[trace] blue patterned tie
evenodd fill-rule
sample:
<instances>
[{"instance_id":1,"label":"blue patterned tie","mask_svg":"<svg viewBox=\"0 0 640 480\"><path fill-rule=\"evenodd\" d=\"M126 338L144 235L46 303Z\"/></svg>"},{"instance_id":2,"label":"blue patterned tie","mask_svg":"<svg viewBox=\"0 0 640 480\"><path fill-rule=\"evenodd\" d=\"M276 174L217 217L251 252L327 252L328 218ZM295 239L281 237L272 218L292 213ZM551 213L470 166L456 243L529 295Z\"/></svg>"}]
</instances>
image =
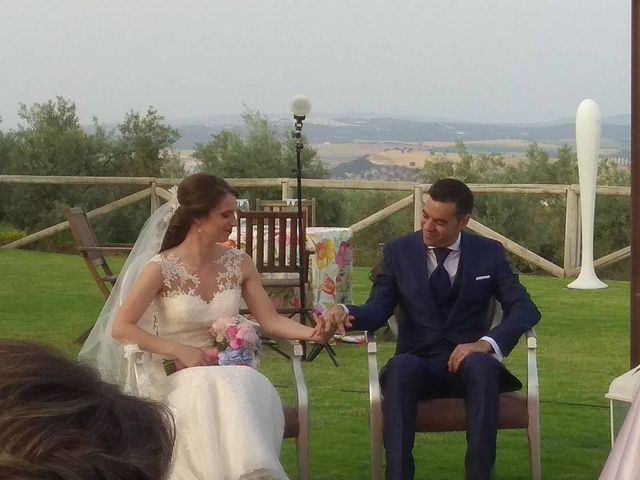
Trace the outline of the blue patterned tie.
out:
<instances>
[{"instance_id":1,"label":"blue patterned tie","mask_svg":"<svg viewBox=\"0 0 640 480\"><path fill-rule=\"evenodd\" d=\"M429 281L436 301L439 302L443 300L449 292L451 288L451 283L449 274L444 266L444 262L451 251L449 248L437 247L433 249L437 261L437 265L430 276Z\"/></svg>"}]
</instances>

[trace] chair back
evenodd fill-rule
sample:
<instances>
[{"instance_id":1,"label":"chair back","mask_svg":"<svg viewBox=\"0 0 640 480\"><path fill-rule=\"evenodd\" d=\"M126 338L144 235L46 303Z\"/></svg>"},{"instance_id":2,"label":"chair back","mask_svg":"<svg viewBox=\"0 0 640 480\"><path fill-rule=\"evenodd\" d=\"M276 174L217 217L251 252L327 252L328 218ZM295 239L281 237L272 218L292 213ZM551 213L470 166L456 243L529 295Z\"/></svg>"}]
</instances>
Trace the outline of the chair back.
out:
<instances>
[{"instance_id":1,"label":"chair back","mask_svg":"<svg viewBox=\"0 0 640 480\"><path fill-rule=\"evenodd\" d=\"M256 201L256 211L297 211L297 199L279 200L263 200L258 198ZM310 226L316 226L316 199L314 198L302 200L302 209L308 220Z\"/></svg>"},{"instance_id":2,"label":"chair back","mask_svg":"<svg viewBox=\"0 0 640 480\"><path fill-rule=\"evenodd\" d=\"M66 216L75 245L76 249L82 257L99 289L105 298L109 297L111 289L116 283L117 277L110 268L105 258L104 254L127 254L132 250L132 245L124 244L120 244L102 245L98 243L93 229L84 210L80 207L67 208Z\"/></svg>"},{"instance_id":3,"label":"chair back","mask_svg":"<svg viewBox=\"0 0 640 480\"><path fill-rule=\"evenodd\" d=\"M94 280L106 300L109 297L111 289L115 284L117 277L113 273L102 253L100 249L93 229L84 210L80 207L67 208L66 215L76 248L84 260Z\"/></svg>"},{"instance_id":4,"label":"chair back","mask_svg":"<svg viewBox=\"0 0 640 480\"><path fill-rule=\"evenodd\" d=\"M503 312L502 307L495 297L491 297L487 309L485 320L485 327L487 331L495 327L501 323L503 318Z\"/></svg>"},{"instance_id":5,"label":"chair back","mask_svg":"<svg viewBox=\"0 0 640 480\"><path fill-rule=\"evenodd\" d=\"M305 239L306 223L306 217L303 212L303 221L302 232L298 233L298 214L294 211L239 211L236 238L236 246L252 257L259 273L294 273L299 272L300 259L304 257L304 252L299 252L299 234Z\"/></svg>"},{"instance_id":6,"label":"chair back","mask_svg":"<svg viewBox=\"0 0 640 480\"><path fill-rule=\"evenodd\" d=\"M66 215L72 236L73 236L76 248L81 249L81 254L94 265L99 266L105 265L106 261L101 253L90 248L97 247L98 243L93 229L83 208L79 207L73 207L67 209Z\"/></svg>"}]
</instances>

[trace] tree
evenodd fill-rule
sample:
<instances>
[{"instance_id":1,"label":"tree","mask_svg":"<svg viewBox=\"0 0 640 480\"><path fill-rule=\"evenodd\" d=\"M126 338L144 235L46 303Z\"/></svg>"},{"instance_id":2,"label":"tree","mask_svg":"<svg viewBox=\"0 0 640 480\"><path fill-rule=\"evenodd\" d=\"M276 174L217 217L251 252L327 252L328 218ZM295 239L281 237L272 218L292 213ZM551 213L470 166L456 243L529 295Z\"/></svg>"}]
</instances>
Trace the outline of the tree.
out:
<instances>
[{"instance_id":1,"label":"tree","mask_svg":"<svg viewBox=\"0 0 640 480\"><path fill-rule=\"evenodd\" d=\"M103 153L97 149L92 137L81 128L76 113L75 103L58 96L55 101L50 100L42 104L37 103L28 108L21 103L18 114L21 121L14 135L15 157L10 168L10 173L38 175L86 175L91 166L100 164Z\"/></svg>"},{"instance_id":2,"label":"tree","mask_svg":"<svg viewBox=\"0 0 640 480\"><path fill-rule=\"evenodd\" d=\"M0 130L0 174L7 174L11 169L11 163L14 146L13 136L12 132L5 133Z\"/></svg>"},{"instance_id":3,"label":"tree","mask_svg":"<svg viewBox=\"0 0 640 480\"><path fill-rule=\"evenodd\" d=\"M257 112L246 112L242 115L248 133L244 137L239 131L225 129L215 135L208 144L197 144L194 156L200 163L200 169L223 177L236 178L248 177L253 178L268 178L291 177L296 165L295 141L289 136L283 135L270 127L268 120ZM326 178L328 174L317 156L317 151L306 144L301 153L302 173L304 178Z\"/></svg>"},{"instance_id":4,"label":"tree","mask_svg":"<svg viewBox=\"0 0 640 480\"><path fill-rule=\"evenodd\" d=\"M123 121L117 125L115 131L106 135L106 147L108 152L108 159L106 163L106 174L116 176L141 176L183 178L186 173L173 146L179 138L179 131L164 123L164 117L151 105L144 114L132 111L127 113ZM126 208L104 218L96 225L97 234L114 242L126 242L134 240L148 215L148 203L142 202ZM116 187L109 189L113 199L128 195L139 189L139 187ZM105 131L96 122L96 132Z\"/></svg>"},{"instance_id":5,"label":"tree","mask_svg":"<svg viewBox=\"0 0 640 480\"><path fill-rule=\"evenodd\" d=\"M555 196L542 199L534 195L516 194L476 194L474 216L477 220L554 262L561 262L563 251L564 218L566 201L564 197ZM421 173L424 182L429 183L446 176L457 178L468 183L571 183L577 171L575 156L569 146L563 145L559 151L559 159L552 161L547 153L536 143L529 145L525 161L516 166L507 166L501 155L486 154L476 155L470 154L462 141L457 141L456 151L460 158L460 162L449 162L442 158L426 164ZM525 262L514 258L517 268L527 271L531 268Z\"/></svg>"},{"instance_id":6,"label":"tree","mask_svg":"<svg viewBox=\"0 0 640 480\"><path fill-rule=\"evenodd\" d=\"M456 152L460 158L459 162L448 161L441 157L432 162L426 162L419 175L425 183L431 183L440 178L455 178L468 183L494 183L494 178L498 179L505 166L503 157L500 155L489 154L473 155L469 153L467 148L462 140L457 140L455 146Z\"/></svg>"},{"instance_id":7,"label":"tree","mask_svg":"<svg viewBox=\"0 0 640 480\"><path fill-rule=\"evenodd\" d=\"M382 258L382 250L381 245L392 239L405 234L413 229L413 212L412 208L406 208L354 235L353 243L354 249L354 257L359 265L375 266ZM386 207L406 196L406 192L388 192L357 190L344 191L342 203L347 226L353 224Z\"/></svg>"},{"instance_id":8,"label":"tree","mask_svg":"<svg viewBox=\"0 0 640 480\"><path fill-rule=\"evenodd\" d=\"M12 142L8 161L3 169L5 174L48 175L87 175L90 165L101 165L104 154L97 148L93 138L81 129L76 113L76 108L73 102L58 96L55 101L51 100L42 104L37 103L28 108L21 104L18 114L21 121L16 132L9 132ZM62 188L55 186L16 185L3 189L0 195L2 214L4 221L23 230L38 229L55 223L62 218L64 206L81 201L84 187Z\"/></svg>"},{"instance_id":9,"label":"tree","mask_svg":"<svg viewBox=\"0 0 640 480\"><path fill-rule=\"evenodd\" d=\"M158 114L157 110L150 106L145 115L132 111L126 114L124 121L117 126L117 135L114 135L111 141L111 168L122 175L131 176L181 177L186 174L173 147L180 136L177 130L168 125L164 124L164 117Z\"/></svg>"},{"instance_id":10,"label":"tree","mask_svg":"<svg viewBox=\"0 0 640 480\"><path fill-rule=\"evenodd\" d=\"M296 147L290 131L284 134L273 129L266 118L257 111L247 111L242 116L245 124L246 134L236 130L225 129L214 135L209 143L197 145L193 156L199 161L199 170L228 178L295 178L296 158ZM320 224L339 224L342 218L340 204L341 195L337 192L314 192L310 194L305 191L304 196L316 196L318 208L317 218ZM322 164L315 149L309 146L303 137L304 148L301 152L302 177L307 178L328 178L328 173ZM273 199L280 197L280 191L272 189L254 189L242 191L240 195L253 201L257 198Z\"/></svg>"},{"instance_id":11,"label":"tree","mask_svg":"<svg viewBox=\"0 0 640 480\"><path fill-rule=\"evenodd\" d=\"M631 230L631 220L630 197L606 196L597 196L596 207L596 213L594 223L594 254L595 258L624 247L630 244ZM631 169L621 168L609 159L603 159L599 164L597 181L598 185L607 185L630 186L631 182ZM609 266L604 273L608 278L620 278L629 279L629 260Z\"/></svg>"},{"instance_id":12,"label":"tree","mask_svg":"<svg viewBox=\"0 0 640 480\"><path fill-rule=\"evenodd\" d=\"M108 131L94 119L93 133L86 132L80 125L74 103L61 96L42 104L37 103L30 107L21 104L19 111L20 122L17 131L0 136L0 169L7 174L93 176L184 176L184 171L172 147L178 137L177 131L163 123L163 119L151 106L144 116L134 112L129 113L115 131ZM16 185L0 190L0 220L26 231L33 231L63 220L66 206L79 205L89 210L132 192L131 187L58 186ZM108 219L97 226L101 238L110 241L130 241L134 239L147 213L143 207L132 207L134 213L118 214L118 218Z\"/></svg>"}]
</instances>

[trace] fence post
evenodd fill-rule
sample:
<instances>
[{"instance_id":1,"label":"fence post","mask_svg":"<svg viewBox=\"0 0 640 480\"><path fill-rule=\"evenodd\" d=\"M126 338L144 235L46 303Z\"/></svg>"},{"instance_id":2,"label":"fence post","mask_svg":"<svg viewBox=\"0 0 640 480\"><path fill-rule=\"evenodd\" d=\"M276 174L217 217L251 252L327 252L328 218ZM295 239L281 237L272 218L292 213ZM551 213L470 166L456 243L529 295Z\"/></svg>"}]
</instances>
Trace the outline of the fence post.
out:
<instances>
[{"instance_id":1,"label":"fence post","mask_svg":"<svg viewBox=\"0 0 640 480\"><path fill-rule=\"evenodd\" d=\"M570 272L574 271L578 266L580 251L581 232L580 225L579 194L579 185L568 185L566 192L566 212L565 225L564 248L564 261L563 265L565 278L569 276Z\"/></svg>"},{"instance_id":2,"label":"fence post","mask_svg":"<svg viewBox=\"0 0 640 480\"><path fill-rule=\"evenodd\" d=\"M281 182L281 199L283 200L290 199L294 197L294 189L288 179L282 179Z\"/></svg>"},{"instance_id":3,"label":"fence post","mask_svg":"<svg viewBox=\"0 0 640 480\"><path fill-rule=\"evenodd\" d=\"M159 205L159 199L156 191L157 185L157 184L156 180L153 180L150 185L150 214L152 214L158 209Z\"/></svg>"},{"instance_id":4,"label":"fence post","mask_svg":"<svg viewBox=\"0 0 640 480\"><path fill-rule=\"evenodd\" d=\"M418 231L421 227L422 211L424 206L423 197L423 185L415 185L414 188L414 231Z\"/></svg>"}]
</instances>

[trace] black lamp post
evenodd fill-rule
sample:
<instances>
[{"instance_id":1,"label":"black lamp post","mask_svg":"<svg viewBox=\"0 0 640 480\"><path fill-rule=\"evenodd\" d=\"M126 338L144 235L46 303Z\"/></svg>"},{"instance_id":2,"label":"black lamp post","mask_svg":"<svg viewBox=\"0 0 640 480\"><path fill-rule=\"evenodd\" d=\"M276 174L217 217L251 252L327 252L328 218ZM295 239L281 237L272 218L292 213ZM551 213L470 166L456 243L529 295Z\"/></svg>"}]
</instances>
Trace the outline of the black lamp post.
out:
<instances>
[{"instance_id":1,"label":"black lamp post","mask_svg":"<svg viewBox=\"0 0 640 480\"><path fill-rule=\"evenodd\" d=\"M302 183L301 153L303 146L301 135L304 120L311 109L311 104L308 98L300 95L293 97L290 107L294 117L295 125L294 137L296 142L296 165L297 195L299 258L299 262L300 278L299 276L300 314L301 322L306 324L306 302L305 281L307 277L307 270L304 258L305 246L306 238L302 235L303 229Z\"/></svg>"},{"instance_id":2,"label":"black lamp post","mask_svg":"<svg viewBox=\"0 0 640 480\"><path fill-rule=\"evenodd\" d=\"M304 121L311 108L311 104L308 98L301 95L293 96L290 107L292 113L295 121L295 129L293 135L296 142L296 164L297 198L299 256L299 263L300 277L299 281L300 299L300 317L302 324L307 323L308 313L306 307L306 298L305 283L308 274L304 254L306 246L306 240L305 236L301 234L303 230L302 180L301 152L303 148L301 133ZM306 356L306 346L304 346L305 358L311 361L318 354L322 347L315 349L310 356ZM330 348L327 348L334 365L338 366L334 355Z\"/></svg>"}]
</instances>

